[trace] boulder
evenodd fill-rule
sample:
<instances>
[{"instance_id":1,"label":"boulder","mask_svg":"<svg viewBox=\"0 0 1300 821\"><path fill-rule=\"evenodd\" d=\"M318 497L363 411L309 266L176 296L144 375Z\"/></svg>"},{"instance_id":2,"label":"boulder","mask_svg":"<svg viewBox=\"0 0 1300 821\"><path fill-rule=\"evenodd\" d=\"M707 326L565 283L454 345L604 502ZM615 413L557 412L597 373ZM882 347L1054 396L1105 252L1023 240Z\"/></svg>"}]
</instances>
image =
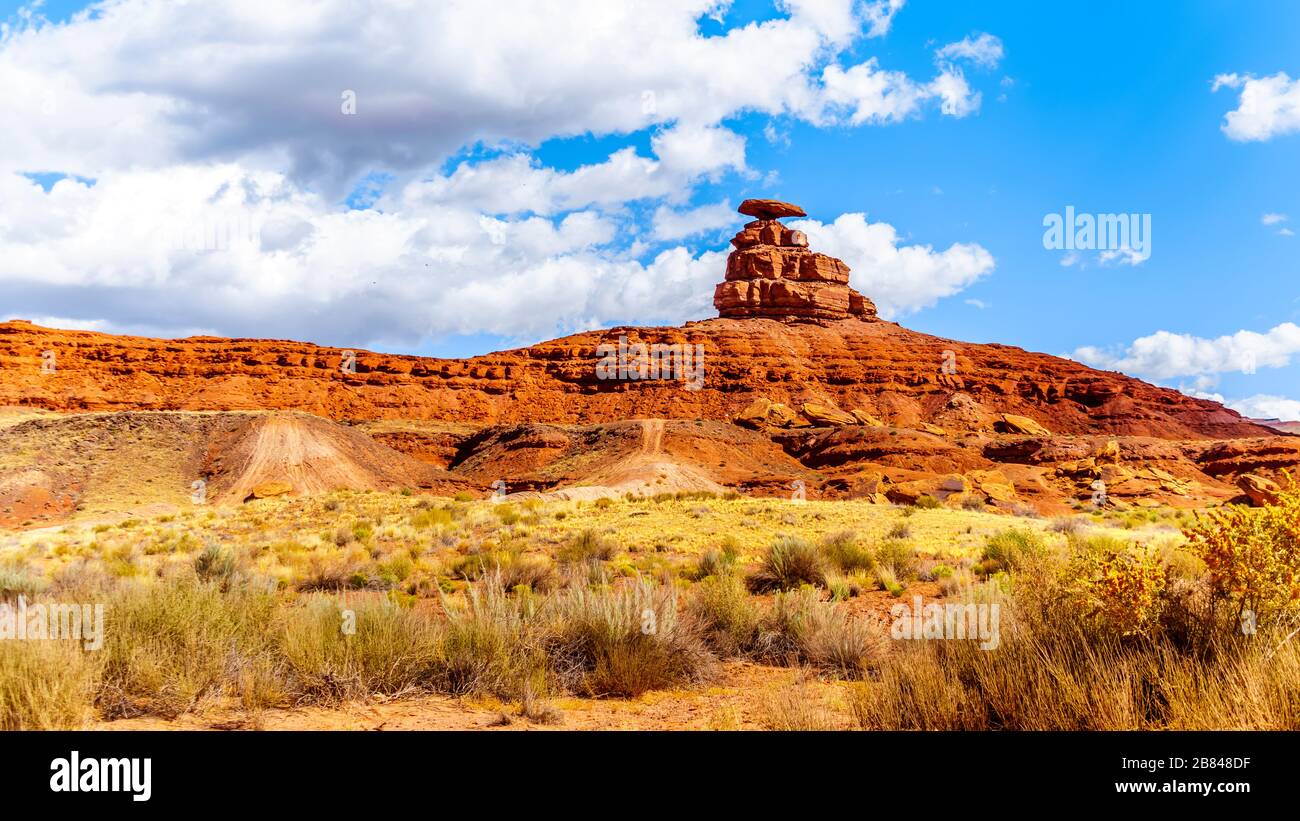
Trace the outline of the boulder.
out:
<instances>
[{"instance_id":1,"label":"boulder","mask_svg":"<svg viewBox=\"0 0 1300 821\"><path fill-rule=\"evenodd\" d=\"M1261 507L1267 505L1273 505L1277 503L1281 488L1279 484L1269 479L1253 474L1243 474L1237 478L1237 485L1249 499L1253 506Z\"/></svg>"},{"instance_id":2,"label":"boulder","mask_svg":"<svg viewBox=\"0 0 1300 821\"><path fill-rule=\"evenodd\" d=\"M856 417L832 407L816 403L804 403L801 408L802 414L815 426L823 427L830 426L854 425L859 423Z\"/></svg>"},{"instance_id":3,"label":"boulder","mask_svg":"<svg viewBox=\"0 0 1300 821\"><path fill-rule=\"evenodd\" d=\"M811 425L806 418L802 417L786 405L782 403L773 403L770 407L768 413L768 424L779 428L798 427L810 427Z\"/></svg>"},{"instance_id":4,"label":"boulder","mask_svg":"<svg viewBox=\"0 0 1300 821\"><path fill-rule=\"evenodd\" d=\"M248 497L245 501L252 499L258 499L269 498L288 494L293 491L293 486L289 482L281 480L272 480L255 485L251 490Z\"/></svg>"},{"instance_id":5,"label":"boulder","mask_svg":"<svg viewBox=\"0 0 1300 821\"><path fill-rule=\"evenodd\" d=\"M765 425L773 403L764 397L756 398L733 418L733 422L744 427L759 429Z\"/></svg>"},{"instance_id":6,"label":"boulder","mask_svg":"<svg viewBox=\"0 0 1300 821\"><path fill-rule=\"evenodd\" d=\"M1017 496L1014 484L1005 474L998 470L981 470L968 472L967 477L968 481L973 488L983 494L991 501L1009 503L1017 501Z\"/></svg>"},{"instance_id":7,"label":"boulder","mask_svg":"<svg viewBox=\"0 0 1300 821\"><path fill-rule=\"evenodd\" d=\"M1120 448L1117 440L1110 439L1100 446L1093 452L1092 457L1098 464L1119 464L1121 457Z\"/></svg>"},{"instance_id":8,"label":"boulder","mask_svg":"<svg viewBox=\"0 0 1300 821\"><path fill-rule=\"evenodd\" d=\"M859 409L854 408L850 412L858 424L871 427L883 427L884 423L876 417Z\"/></svg>"},{"instance_id":9,"label":"boulder","mask_svg":"<svg viewBox=\"0 0 1300 821\"><path fill-rule=\"evenodd\" d=\"M760 220L773 220L785 217L803 217L808 215L801 207L790 203L772 199L745 199L738 208L739 213L755 217Z\"/></svg>"},{"instance_id":10,"label":"boulder","mask_svg":"<svg viewBox=\"0 0 1300 821\"><path fill-rule=\"evenodd\" d=\"M1051 432L1037 422L1030 418L1013 414L1003 413L1000 421L995 427L1003 432L1017 434L1040 436L1050 436Z\"/></svg>"}]
</instances>

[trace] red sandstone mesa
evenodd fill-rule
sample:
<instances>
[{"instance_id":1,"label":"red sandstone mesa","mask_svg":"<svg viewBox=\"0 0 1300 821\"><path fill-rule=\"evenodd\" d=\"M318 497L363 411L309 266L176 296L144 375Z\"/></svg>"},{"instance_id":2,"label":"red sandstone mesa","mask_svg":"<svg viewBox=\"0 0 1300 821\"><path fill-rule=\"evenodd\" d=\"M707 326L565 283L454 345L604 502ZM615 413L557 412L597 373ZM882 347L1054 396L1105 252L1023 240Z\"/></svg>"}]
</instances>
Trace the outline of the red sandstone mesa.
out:
<instances>
[{"instance_id":1,"label":"red sandstone mesa","mask_svg":"<svg viewBox=\"0 0 1300 821\"><path fill-rule=\"evenodd\" d=\"M42 328L23 321L0 322L0 405L63 411L303 411L356 425L233 414L186 416L124 413L21 422L7 429L6 441L17 467L0 473L0 525L57 521L104 482L95 459L81 460L75 447L97 442L110 453L140 444L116 428L171 431L171 461L203 472L216 498L242 498L291 485L297 493L324 487L421 487L452 493L509 474L518 490L622 481L628 459L668 464L697 485L785 495L794 479L804 481L812 497L906 502L928 494L950 505L985 504L1010 510L1027 503L1053 513L1092 500L1099 481L1117 503L1194 506L1246 495L1258 504L1282 471L1300 466L1300 439L1255 423L1221 405L1060 358L997 344L969 344L918 333L878 318L872 301L851 289L845 263L809 249L807 237L777 221L804 211L776 201L746 201L740 209L760 218L740 230L714 298L721 317L673 327L615 327L467 359L435 359L357 351L345 369L345 350L289 341L208 337L164 340ZM679 379L599 380L600 347L627 344L704 346L703 389L686 391ZM313 462L276 443L303 441L311 433ZM73 450L45 457L51 441Z\"/></svg>"},{"instance_id":2,"label":"red sandstone mesa","mask_svg":"<svg viewBox=\"0 0 1300 821\"><path fill-rule=\"evenodd\" d=\"M958 433L1006 429L1005 413L1036 423L1054 435L1107 434L1182 439L1278 436L1219 404L1055 357L997 344L968 344L918 333L878 319L872 302L848 287L849 270L843 262L808 249L806 237L771 218L761 218L738 232L715 302L722 317L673 327L622 327L578 334L523 348L464 359L436 359L357 351L354 374L340 368L343 350L292 341L203 337L169 340L47 329L20 321L0 323L0 403L64 411L297 409L334 419L429 419L481 424L524 422L571 423L650 418L729 421L759 397L795 410L810 403L898 426ZM596 379L597 346L617 343L621 335L632 343L703 344L706 358L703 390L688 391L672 380L629 381ZM802 208L774 201L746 201L741 210L765 217L802 214ZM42 373L43 351L55 351L56 371ZM951 356L956 373L943 366Z\"/></svg>"}]
</instances>

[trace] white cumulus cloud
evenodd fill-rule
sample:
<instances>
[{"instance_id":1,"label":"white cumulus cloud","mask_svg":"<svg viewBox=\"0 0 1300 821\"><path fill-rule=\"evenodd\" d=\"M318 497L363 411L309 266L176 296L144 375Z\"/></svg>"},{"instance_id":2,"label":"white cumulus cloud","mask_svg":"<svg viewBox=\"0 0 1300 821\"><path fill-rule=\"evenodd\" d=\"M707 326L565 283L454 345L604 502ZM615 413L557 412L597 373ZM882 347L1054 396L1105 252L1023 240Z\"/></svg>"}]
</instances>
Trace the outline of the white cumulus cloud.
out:
<instances>
[{"instance_id":1,"label":"white cumulus cloud","mask_svg":"<svg viewBox=\"0 0 1300 821\"><path fill-rule=\"evenodd\" d=\"M1300 401L1280 396L1263 394L1258 394L1244 399L1229 401L1227 405L1247 417L1259 419L1277 419L1283 421L1300 421Z\"/></svg>"},{"instance_id":2,"label":"white cumulus cloud","mask_svg":"<svg viewBox=\"0 0 1300 821\"><path fill-rule=\"evenodd\" d=\"M1237 109L1226 113L1221 129L1230 139L1237 141L1263 141L1300 130L1300 80L1292 80L1284 71L1271 76L1257 77L1247 74L1222 74L1215 77L1211 91L1227 88L1240 90Z\"/></svg>"},{"instance_id":3,"label":"white cumulus cloud","mask_svg":"<svg viewBox=\"0 0 1300 821\"><path fill-rule=\"evenodd\" d=\"M660 206L656 211L653 218L653 232L656 239L669 241L677 240L728 227L742 219L728 201L682 210L674 210L666 206Z\"/></svg>"},{"instance_id":4,"label":"white cumulus cloud","mask_svg":"<svg viewBox=\"0 0 1300 821\"><path fill-rule=\"evenodd\" d=\"M1287 321L1263 333L1245 330L1211 339L1162 331L1134 340L1124 351L1117 353L1090 346L1078 348L1072 357L1089 365L1155 379L1161 379L1230 372L1252 373L1261 368L1275 368L1288 366L1292 356L1300 352L1300 326Z\"/></svg>"},{"instance_id":5,"label":"white cumulus cloud","mask_svg":"<svg viewBox=\"0 0 1300 821\"><path fill-rule=\"evenodd\" d=\"M1004 50L1002 41L996 36L986 33L981 33L975 36L969 36L959 41L947 44L936 50L936 58L940 60L967 60L983 68L995 68L1003 58Z\"/></svg>"},{"instance_id":6,"label":"white cumulus cloud","mask_svg":"<svg viewBox=\"0 0 1300 821\"><path fill-rule=\"evenodd\" d=\"M933 305L940 299L960 292L994 269L994 260L991 254L979 244L956 243L941 252L928 245L903 245L894 226L882 222L870 223L862 212L840 215L834 222L824 224L815 220L797 220L790 225L807 233L812 248L845 261L851 268L851 285L875 302L882 316L892 318Z\"/></svg>"},{"instance_id":7,"label":"white cumulus cloud","mask_svg":"<svg viewBox=\"0 0 1300 821\"><path fill-rule=\"evenodd\" d=\"M730 205L693 202L704 183L775 178L775 170L749 167L740 117L835 126L892 123L930 113L959 118L978 110L981 95L951 61L981 58L954 54L923 79L885 68L861 48L888 32L902 0L782 0L774 17L704 36L699 22L726 7L718 0L612 3L605 0L478 0L468 3L397 0L107 0L59 25L24 22L0 30L0 88L7 89L0 166L0 282L13 315L54 318L67 327L305 338L325 343L408 346L439 335L489 333L529 340L611 322L670 323L712 315L712 286L723 274L725 250L696 253L668 244L732 224ZM901 246L893 228L850 213L825 226L826 248L854 263L856 282L889 312L914 310L959 290L992 268L992 257L979 245ZM546 163L543 143L605 139L576 162ZM362 186L368 210L349 210L340 201ZM66 174L46 191L26 174Z\"/></svg>"}]
</instances>

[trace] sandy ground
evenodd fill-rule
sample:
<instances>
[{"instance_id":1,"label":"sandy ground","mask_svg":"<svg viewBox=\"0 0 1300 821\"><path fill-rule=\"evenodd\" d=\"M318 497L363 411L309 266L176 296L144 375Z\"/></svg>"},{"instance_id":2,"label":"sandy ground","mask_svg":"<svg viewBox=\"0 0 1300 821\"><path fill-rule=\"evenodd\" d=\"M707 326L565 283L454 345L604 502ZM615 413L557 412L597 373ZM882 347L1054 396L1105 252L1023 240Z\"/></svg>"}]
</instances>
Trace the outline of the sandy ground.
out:
<instances>
[{"instance_id":1,"label":"sandy ground","mask_svg":"<svg viewBox=\"0 0 1300 821\"><path fill-rule=\"evenodd\" d=\"M557 698L548 702L560 715L557 723L544 723L520 717L518 705L479 699L462 699L426 694L337 705L265 710L253 715L232 704L213 704L203 711L169 720L151 716L96 723L91 729L106 730L474 730L713 730L766 729L766 699L776 693L790 693L823 709L832 725L848 729L852 724L844 696L845 683L823 680L802 670L734 661L722 665L714 682L691 689L648 692L637 699L597 699Z\"/></svg>"}]
</instances>

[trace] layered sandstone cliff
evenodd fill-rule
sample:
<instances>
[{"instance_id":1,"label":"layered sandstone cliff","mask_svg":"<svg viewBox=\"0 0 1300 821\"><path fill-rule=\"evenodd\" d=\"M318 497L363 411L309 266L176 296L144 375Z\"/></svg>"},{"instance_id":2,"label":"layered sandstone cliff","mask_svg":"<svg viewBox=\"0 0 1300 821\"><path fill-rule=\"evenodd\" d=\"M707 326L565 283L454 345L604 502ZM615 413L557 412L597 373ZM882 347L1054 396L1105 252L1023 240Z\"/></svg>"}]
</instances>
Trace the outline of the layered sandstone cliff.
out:
<instances>
[{"instance_id":1,"label":"layered sandstone cliff","mask_svg":"<svg viewBox=\"0 0 1300 821\"><path fill-rule=\"evenodd\" d=\"M482 424L506 422L595 422L648 417L729 421L759 397L797 409L807 403L862 412L896 425L934 424L948 430L994 430L1008 412L1034 420L1055 434L1105 433L1179 439L1278 435L1221 405L1063 359L1006 346L967 344L914 332L889 322L848 319L816 323L720 318L673 327L619 328L578 334L519 349L465 359L437 359L356 351L352 373L343 350L299 342L205 337L171 340L49 329L18 321L0 323L0 403L65 411L294 409L337 419L432 419ZM598 379L599 345L617 345L620 337L650 345L703 344L703 388L689 391L682 380Z\"/></svg>"},{"instance_id":2,"label":"layered sandstone cliff","mask_svg":"<svg viewBox=\"0 0 1300 821\"><path fill-rule=\"evenodd\" d=\"M842 260L809 250L807 236L778 222L781 217L807 215L798 206L774 200L745 200L738 211L759 218L747 224L731 241L735 249L728 257L725 281L716 285L714 303L723 318L767 317L791 321L834 320L852 317L869 320L876 317L875 304L848 286L850 269Z\"/></svg>"}]
</instances>

